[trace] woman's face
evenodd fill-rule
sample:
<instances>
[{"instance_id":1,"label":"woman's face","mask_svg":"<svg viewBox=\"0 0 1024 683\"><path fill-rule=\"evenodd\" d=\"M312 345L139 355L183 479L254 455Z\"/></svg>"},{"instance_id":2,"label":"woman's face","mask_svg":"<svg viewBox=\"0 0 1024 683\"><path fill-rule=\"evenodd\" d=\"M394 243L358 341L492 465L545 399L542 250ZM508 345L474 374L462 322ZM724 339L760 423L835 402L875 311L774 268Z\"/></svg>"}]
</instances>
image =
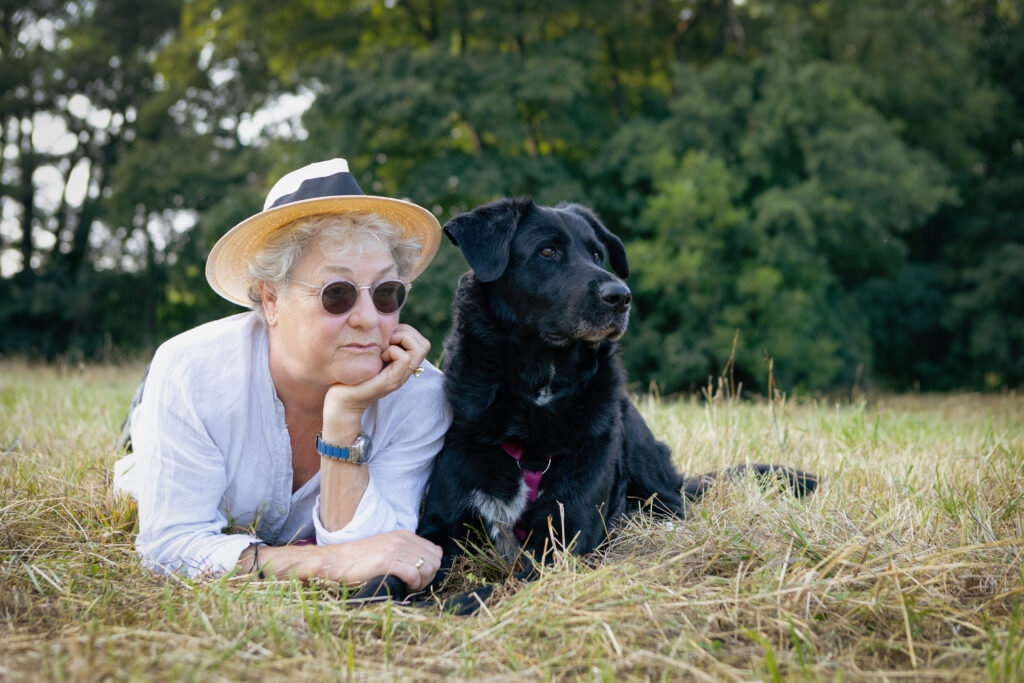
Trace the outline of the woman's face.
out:
<instances>
[{"instance_id":1,"label":"woman's face","mask_svg":"<svg viewBox=\"0 0 1024 683\"><path fill-rule=\"evenodd\" d=\"M383 364L381 357L398 322L399 313L382 314L374 307L368 289L360 289L356 304L349 312L333 316L324 310L319 298L319 291L291 281L277 293L277 298L267 303L267 314L272 346L271 354L278 359L292 381L326 386L336 383L357 384L371 378L381 371ZM319 287L330 281L345 279L357 285L371 285L381 280L398 278L398 272L390 251L385 247L358 250L339 246L319 247L313 244L292 270L291 278Z\"/></svg>"}]
</instances>

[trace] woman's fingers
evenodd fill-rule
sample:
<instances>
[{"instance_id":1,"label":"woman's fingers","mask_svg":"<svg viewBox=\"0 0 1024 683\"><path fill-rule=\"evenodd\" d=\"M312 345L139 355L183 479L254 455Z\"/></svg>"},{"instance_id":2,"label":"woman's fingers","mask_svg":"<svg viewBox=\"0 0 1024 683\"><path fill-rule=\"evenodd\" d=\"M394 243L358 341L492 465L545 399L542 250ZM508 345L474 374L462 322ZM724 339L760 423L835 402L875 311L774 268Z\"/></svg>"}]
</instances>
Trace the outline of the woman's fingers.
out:
<instances>
[{"instance_id":1,"label":"woman's fingers","mask_svg":"<svg viewBox=\"0 0 1024 683\"><path fill-rule=\"evenodd\" d=\"M319 546L322 550L330 555L330 559L324 562L324 572L330 579L345 583L359 583L384 574L394 575L413 590L420 590L429 584L439 568L442 554L440 547L408 531L399 530L383 533L363 540L329 546Z\"/></svg>"},{"instance_id":2,"label":"woman's fingers","mask_svg":"<svg viewBox=\"0 0 1024 683\"><path fill-rule=\"evenodd\" d=\"M401 560L397 560L390 563L386 568L382 570L382 573L397 577L413 591L418 590L422 587L423 583L422 577L419 572L412 564Z\"/></svg>"},{"instance_id":3,"label":"woman's fingers","mask_svg":"<svg viewBox=\"0 0 1024 683\"><path fill-rule=\"evenodd\" d=\"M408 325L398 324L389 341L389 345L382 354L382 359L389 365L382 371L382 375L387 375L390 382L397 384L391 390L397 389L411 376L415 375L417 370L425 360L431 346L429 341L414 328Z\"/></svg>"},{"instance_id":4,"label":"woman's fingers","mask_svg":"<svg viewBox=\"0 0 1024 683\"><path fill-rule=\"evenodd\" d=\"M397 576L413 590L418 590L429 584L439 568L442 552L440 547L408 531L400 530L393 533L395 537L394 560L391 569L387 572Z\"/></svg>"},{"instance_id":5,"label":"woman's fingers","mask_svg":"<svg viewBox=\"0 0 1024 683\"><path fill-rule=\"evenodd\" d=\"M416 591L428 586L437 571L438 565L429 561L423 556L419 556L415 559L409 558L395 560L384 573L396 576L412 590Z\"/></svg>"},{"instance_id":6,"label":"woman's fingers","mask_svg":"<svg viewBox=\"0 0 1024 683\"><path fill-rule=\"evenodd\" d=\"M430 342L414 328L408 325L398 324L389 341L389 350L395 348L403 350L408 354L407 359L412 369L418 367L425 359L431 347Z\"/></svg>"},{"instance_id":7,"label":"woman's fingers","mask_svg":"<svg viewBox=\"0 0 1024 683\"><path fill-rule=\"evenodd\" d=\"M440 566L440 556L434 557L430 555L425 555L418 558L417 563L420 558L424 560L418 569L422 584L419 588L422 588L429 584L437 572Z\"/></svg>"}]
</instances>

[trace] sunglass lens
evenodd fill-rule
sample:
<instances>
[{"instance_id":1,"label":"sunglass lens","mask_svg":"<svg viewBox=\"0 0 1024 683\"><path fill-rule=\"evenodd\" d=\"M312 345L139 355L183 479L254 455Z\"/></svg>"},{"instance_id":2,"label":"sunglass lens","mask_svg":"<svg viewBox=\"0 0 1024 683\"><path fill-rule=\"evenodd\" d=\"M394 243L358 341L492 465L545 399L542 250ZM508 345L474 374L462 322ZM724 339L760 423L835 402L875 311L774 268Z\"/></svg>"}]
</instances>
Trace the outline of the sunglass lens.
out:
<instances>
[{"instance_id":1,"label":"sunglass lens","mask_svg":"<svg viewBox=\"0 0 1024 683\"><path fill-rule=\"evenodd\" d=\"M380 313L387 314L395 313L401 308L405 301L406 295L406 289L404 283L397 281L386 281L377 284L372 291L372 299L375 306Z\"/></svg>"},{"instance_id":2,"label":"sunglass lens","mask_svg":"<svg viewBox=\"0 0 1024 683\"><path fill-rule=\"evenodd\" d=\"M329 313L333 315L340 315L345 313L353 307L356 301L358 295L358 291L354 285L350 283L339 281L330 284L322 290L321 301L324 309Z\"/></svg>"}]
</instances>

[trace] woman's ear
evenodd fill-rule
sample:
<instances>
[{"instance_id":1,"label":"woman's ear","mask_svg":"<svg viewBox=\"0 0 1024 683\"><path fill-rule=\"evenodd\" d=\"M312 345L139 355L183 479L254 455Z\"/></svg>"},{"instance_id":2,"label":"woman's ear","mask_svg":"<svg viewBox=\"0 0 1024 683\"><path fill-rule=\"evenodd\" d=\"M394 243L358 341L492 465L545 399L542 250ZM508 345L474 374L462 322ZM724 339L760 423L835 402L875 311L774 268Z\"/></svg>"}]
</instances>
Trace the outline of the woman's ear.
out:
<instances>
[{"instance_id":1,"label":"woman's ear","mask_svg":"<svg viewBox=\"0 0 1024 683\"><path fill-rule=\"evenodd\" d=\"M276 324L277 316L277 297L276 290L273 285L262 280L257 283L261 296L261 300L263 309L268 326L272 326Z\"/></svg>"}]
</instances>

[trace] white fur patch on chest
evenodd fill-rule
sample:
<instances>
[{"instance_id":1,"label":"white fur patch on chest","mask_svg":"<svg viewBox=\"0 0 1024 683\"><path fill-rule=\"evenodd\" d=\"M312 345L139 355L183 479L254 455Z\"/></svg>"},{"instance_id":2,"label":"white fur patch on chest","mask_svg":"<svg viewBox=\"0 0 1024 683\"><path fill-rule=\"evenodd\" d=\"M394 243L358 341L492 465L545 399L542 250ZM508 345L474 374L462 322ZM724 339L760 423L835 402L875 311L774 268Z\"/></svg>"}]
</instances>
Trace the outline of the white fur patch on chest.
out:
<instances>
[{"instance_id":1,"label":"white fur patch on chest","mask_svg":"<svg viewBox=\"0 0 1024 683\"><path fill-rule=\"evenodd\" d=\"M556 369L554 364L552 361L549 365L548 374L548 380L546 385L539 390L537 395L533 400L537 406L545 406L551 401L554 395L552 390L551 385L556 373Z\"/></svg>"},{"instance_id":2,"label":"white fur patch on chest","mask_svg":"<svg viewBox=\"0 0 1024 683\"><path fill-rule=\"evenodd\" d=\"M470 493L469 501L478 512L487 525L487 530L499 553L508 561L513 561L519 553L520 544L514 533L515 524L526 510L528 489L526 482L521 479L519 490L511 499L504 500L486 494L477 488Z\"/></svg>"}]
</instances>

